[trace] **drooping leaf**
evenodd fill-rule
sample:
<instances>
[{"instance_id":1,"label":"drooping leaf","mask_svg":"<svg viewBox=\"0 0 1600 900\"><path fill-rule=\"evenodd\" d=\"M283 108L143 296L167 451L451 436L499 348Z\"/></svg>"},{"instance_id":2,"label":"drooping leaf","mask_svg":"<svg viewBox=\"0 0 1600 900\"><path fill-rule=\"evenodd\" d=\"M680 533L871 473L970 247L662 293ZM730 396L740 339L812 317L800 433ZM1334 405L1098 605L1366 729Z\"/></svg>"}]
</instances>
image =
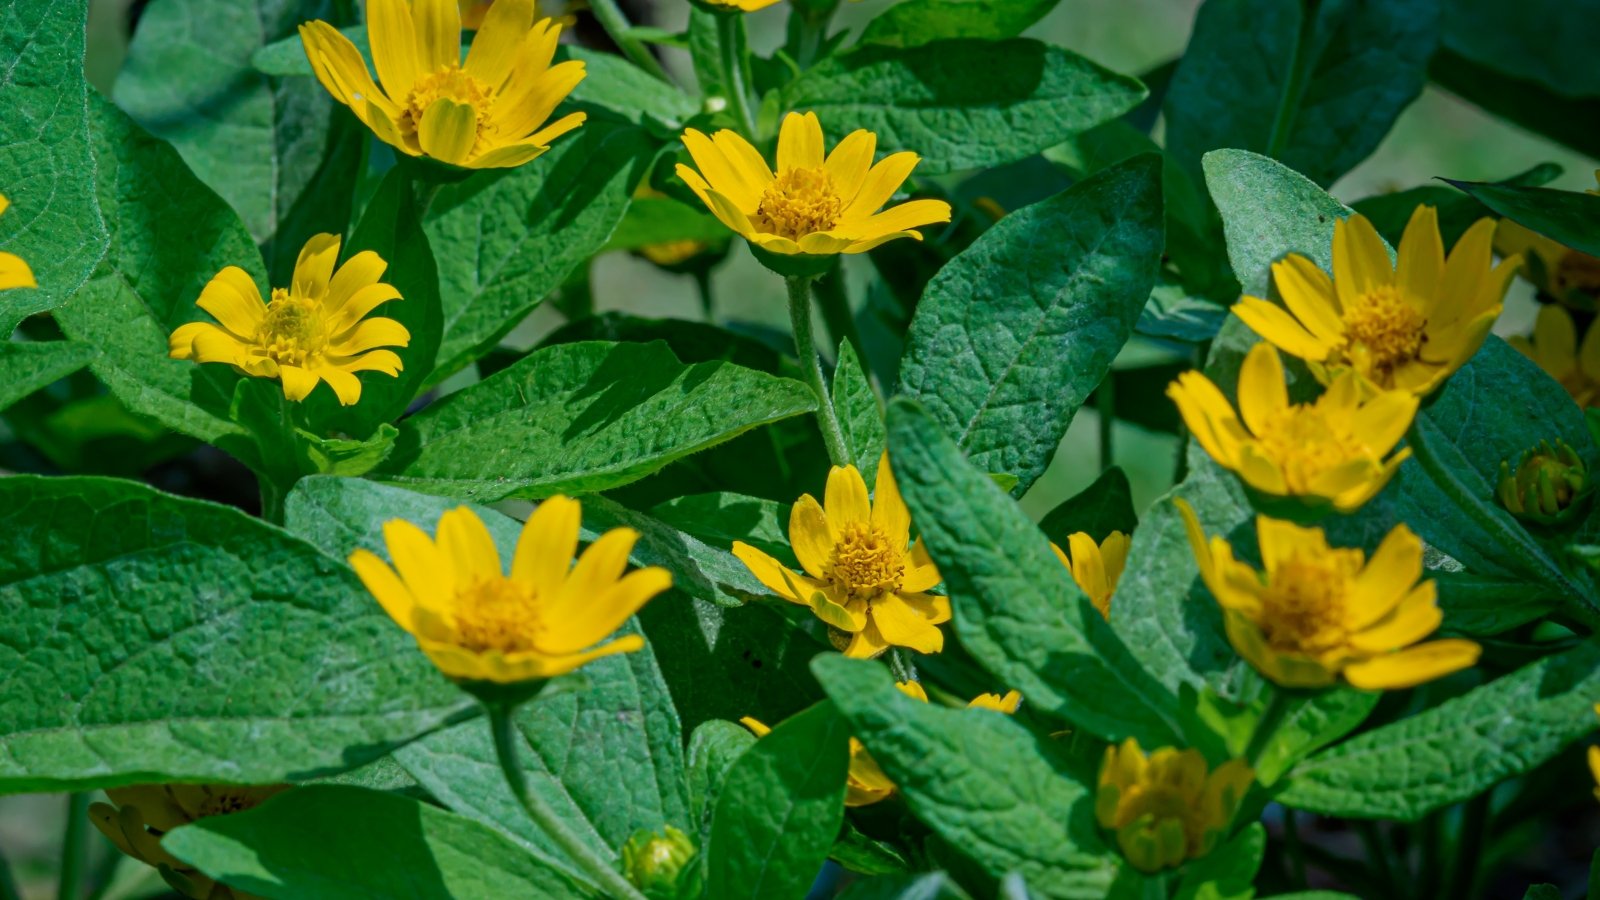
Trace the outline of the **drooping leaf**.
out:
<instances>
[{"instance_id":1,"label":"drooping leaf","mask_svg":"<svg viewBox=\"0 0 1600 900\"><path fill-rule=\"evenodd\" d=\"M1571 27L1574 22L1592 22L1600 13L1600 4L1590 0L1531 0L1513 5L1489 0L1452 0L1444 21L1443 46L1465 57L1520 80L1532 81L1561 96L1576 98L1600 96L1600 76L1591 64L1592 46L1586 30Z\"/></svg>"},{"instance_id":2,"label":"drooping leaf","mask_svg":"<svg viewBox=\"0 0 1600 900\"><path fill-rule=\"evenodd\" d=\"M720 362L684 366L661 344L611 344L593 342L551 346L403 421L394 452L376 476L413 489L480 502L605 490L634 481L681 457L729 439L755 427L812 410L815 400L803 384Z\"/></svg>"},{"instance_id":3,"label":"drooping leaf","mask_svg":"<svg viewBox=\"0 0 1600 900\"><path fill-rule=\"evenodd\" d=\"M252 810L206 818L166 834L161 847L235 888L274 900L353 900L376 897L449 897L461 900L483 900L535 894L555 900L587 900L593 896L564 873L536 859L507 838L484 825L413 799L349 786L323 785L302 787L278 794Z\"/></svg>"},{"instance_id":4,"label":"drooping leaf","mask_svg":"<svg viewBox=\"0 0 1600 900\"><path fill-rule=\"evenodd\" d=\"M946 709L912 700L896 689L887 671L880 666L830 655L818 657L812 668L857 737L901 793L913 812L952 848L996 880L1013 871L1025 877L1030 890L1049 898L1103 898L1117 866L1095 830L1092 791L1084 781L1093 774L1076 769L1050 741L1035 735L1014 719L991 711Z\"/></svg>"},{"instance_id":5,"label":"drooping leaf","mask_svg":"<svg viewBox=\"0 0 1600 900\"><path fill-rule=\"evenodd\" d=\"M1600 114L1600 98L1568 98L1531 81L1513 78L1452 51L1447 44L1436 53L1429 67L1429 75L1437 85L1497 117L1549 138L1587 156L1600 155L1600 132L1587 126Z\"/></svg>"},{"instance_id":6,"label":"drooping leaf","mask_svg":"<svg viewBox=\"0 0 1600 900\"><path fill-rule=\"evenodd\" d=\"M1130 334L1153 285L1163 243L1159 157L1141 156L1103 171L1052 198L1005 217L942 270L928 286L911 327L899 393L918 399L981 469L1018 476L1022 492L1044 471L1077 411L1099 383Z\"/></svg>"},{"instance_id":7,"label":"drooping leaf","mask_svg":"<svg viewBox=\"0 0 1600 900\"><path fill-rule=\"evenodd\" d=\"M1352 211L1300 174L1267 157L1244 150L1219 150L1206 154L1204 161L1205 180L1224 221L1229 259L1245 294L1266 298L1271 280L1270 265L1291 252L1306 256L1328 272L1332 269L1332 234L1335 220L1349 216Z\"/></svg>"},{"instance_id":8,"label":"drooping leaf","mask_svg":"<svg viewBox=\"0 0 1600 900\"><path fill-rule=\"evenodd\" d=\"M480 173L463 182L441 188L423 224L437 262L444 313L444 335L430 383L436 383L488 350L566 279L573 269L604 246L628 207L633 192L649 168L660 146L641 128L593 116L581 128L557 141L549 152L529 164L510 170Z\"/></svg>"},{"instance_id":9,"label":"drooping leaf","mask_svg":"<svg viewBox=\"0 0 1600 900\"><path fill-rule=\"evenodd\" d=\"M823 863L843 820L849 730L832 703L824 702L782 722L735 761L717 795L706 852L706 895L721 898L801 897L806 893Z\"/></svg>"},{"instance_id":10,"label":"drooping leaf","mask_svg":"<svg viewBox=\"0 0 1600 900\"><path fill-rule=\"evenodd\" d=\"M1461 181L1450 181L1453 185L1475 198L1495 212L1568 247L1593 255L1600 254L1600 197L1586 192L1567 191L1538 187Z\"/></svg>"},{"instance_id":11,"label":"drooping leaf","mask_svg":"<svg viewBox=\"0 0 1600 900\"><path fill-rule=\"evenodd\" d=\"M841 343L832 388L832 400L851 460L868 484L874 483L879 460L884 449L885 431L882 408L852 344L846 341Z\"/></svg>"},{"instance_id":12,"label":"drooping leaf","mask_svg":"<svg viewBox=\"0 0 1600 900\"><path fill-rule=\"evenodd\" d=\"M1039 528L1048 538L1064 548L1068 537L1075 532L1086 532L1097 542L1102 542L1113 530L1132 535L1138 522L1133 505L1130 485L1127 476L1120 467L1113 466L1105 471L1087 488L1059 505L1040 520Z\"/></svg>"},{"instance_id":13,"label":"drooping leaf","mask_svg":"<svg viewBox=\"0 0 1600 900\"><path fill-rule=\"evenodd\" d=\"M168 496L133 482L94 478L17 476L0 480L0 526L8 536L0 553L0 668L11 674L0 702L0 791L64 790L162 780L268 783L332 772L364 763L415 737L471 713L469 699L441 676L342 564L306 543L230 508Z\"/></svg>"},{"instance_id":14,"label":"drooping leaf","mask_svg":"<svg viewBox=\"0 0 1600 900\"><path fill-rule=\"evenodd\" d=\"M1167 145L1178 163L1198 175L1201 156L1222 147L1253 151L1277 158L1322 186L1329 184L1367 157L1390 130L1399 113L1420 94L1425 83L1427 62L1438 40L1441 0L1336 0L1311 7L1274 0L1208 0L1200 9L1189 45L1176 70L1166 96Z\"/></svg>"},{"instance_id":15,"label":"drooping leaf","mask_svg":"<svg viewBox=\"0 0 1600 900\"><path fill-rule=\"evenodd\" d=\"M1178 732L1175 696L1144 670L1079 589L1048 547L1047 541L1010 498L962 456L961 451L915 401L899 397L890 404L889 437L897 482L950 593L957 631L965 648L1000 682L1021 691L1034 709L1073 723L1106 740L1135 736L1145 747L1172 744Z\"/></svg>"},{"instance_id":16,"label":"drooping leaf","mask_svg":"<svg viewBox=\"0 0 1600 900\"><path fill-rule=\"evenodd\" d=\"M1146 93L1138 80L1115 73L1069 51L1022 37L997 41L957 38L906 48L866 45L820 62L783 90L783 106L800 111L815 111L835 138L861 127L875 132L883 150L914 150L921 155L918 174L936 174L969 168L990 167L1021 159L1130 110Z\"/></svg>"},{"instance_id":17,"label":"drooping leaf","mask_svg":"<svg viewBox=\"0 0 1600 900\"><path fill-rule=\"evenodd\" d=\"M0 250L18 255L31 267L39 288L0 292L0 337L9 337L23 317L58 306L72 296L89 277L105 253L108 241L94 177L95 165L89 130L88 90L83 73L88 0L6 0L0 4L0 59L6 60L6 73L0 87L0 170L8 174L0 192L11 204L0 220Z\"/></svg>"},{"instance_id":18,"label":"drooping leaf","mask_svg":"<svg viewBox=\"0 0 1600 900\"><path fill-rule=\"evenodd\" d=\"M5 409L30 394L86 366L96 355L94 348L84 343L70 341L30 342L11 341L0 343L0 411Z\"/></svg>"},{"instance_id":19,"label":"drooping leaf","mask_svg":"<svg viewBox=\"0 0 1600 900\"><path fill-rule=\"evenodd\" d=\"M890 7L870 22L860 38L862 42L904 47L916 46L947 38L977 38L995 40L1015 37L1050 12L1060 0L908 0Z\"/></svg>"}]
</instances>

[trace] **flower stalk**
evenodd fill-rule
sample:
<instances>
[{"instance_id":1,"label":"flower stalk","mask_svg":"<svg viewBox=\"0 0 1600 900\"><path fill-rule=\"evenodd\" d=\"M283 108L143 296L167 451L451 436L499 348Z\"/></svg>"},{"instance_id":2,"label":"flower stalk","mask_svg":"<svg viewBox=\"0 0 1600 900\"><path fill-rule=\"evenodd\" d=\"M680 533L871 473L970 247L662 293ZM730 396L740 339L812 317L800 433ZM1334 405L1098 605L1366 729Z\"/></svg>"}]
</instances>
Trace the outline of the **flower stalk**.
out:
<instances>
[{"instance_id":1,"label":"flower stalk","mask_svg":"<svg viewBox=\"0 0 1600 900\"><path fill-rule=\"evenodd\" d=\"M632 25L614 0L590 0L589 7L602 27L628 59L655 78L671 84L671 80L659 62L639 40L631 35Z\"/></svg>"},{"instance_id":2,"label":"flower stalk","mask_svg":"<svg viewBox=\"0 0 1600 900\"><path fill-rule=\"evenodd\" d=\"M817 418L831 462L836 466L847 466L851 462L833 404L823 377L820 360L815 345L812 325L810 290L814 276L792 275L786 278L790 315L797 354L808 384L817 398Z\"/></svg>"},{"instance_id":3,"label":"flower stalk","mask_svg":"<svg viewBox=\"0 0 1600 900\"><path fill-rule=\"evenodd\" d=\"M743 15L738 13L720 13L715 16L717 27L719 58L726 93L734 118L745 137L751 140L756 140L756 122L750 103L750 81L747 56L744 51L747 43Z\"/></svg>"}]
</instances>

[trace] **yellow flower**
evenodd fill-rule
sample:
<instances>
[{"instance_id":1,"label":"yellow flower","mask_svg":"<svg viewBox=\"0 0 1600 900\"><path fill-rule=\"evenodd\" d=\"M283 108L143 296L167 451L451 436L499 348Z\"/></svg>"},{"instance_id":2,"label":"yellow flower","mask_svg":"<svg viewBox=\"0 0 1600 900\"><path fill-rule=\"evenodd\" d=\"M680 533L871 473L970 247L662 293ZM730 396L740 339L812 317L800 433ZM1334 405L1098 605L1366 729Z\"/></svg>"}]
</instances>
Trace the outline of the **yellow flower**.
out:
<instances>
[{"instance_id":1,"label":"yellow flower","mask_svg":"<svg viewBox=\"0 0 1600 900\"><path fill-rule=\"evenodd\" d=\"M455 0L368 0L368 35L382 91L374 82L357 48L330 24L315 20L299 29L312 67L324 87L368 126L380 140L411 156L422 156L468 169L518 167L548 150L550 141L582 124L585 113L573 113L545 126L547 118L585 75L581 60L550 66L561 28L550 19L534 22L534 0L499 0L490 7L462 65L460 8Z\"/></svg>"},{"instance_id":2,"label":"yellow flower","mask_svg":"<svg viewBox=\"0 0 1600 900\"><path fill-rule=\"evenodd\" d=\"M486 526L470 509L461 506L441 516L436 542L407 520L390 520L383 529L393 569L372 552L357 550L348 562L389 615L406 630L445 675L458 681L509 684L556 677L601 656L636 651L644 645L641 636L629 635L601 644L647 601L672 586L667 570L651 566L623 575L638 534L630 528L616 528L599 537L572 565L579 538L581 508L578 501L559 496L543 501L525 523L507 576Z\"/></svg>"},{"instance_id":3,"label":"yellow flower","mask_svg":"<svg viewBox=\"0 0 1600 900\"><path fill-rule=\"evenodd\" d=\"M849 764L847 774L845 805L851 807L871 805L886 799L894 793L895 785L884 773L859 740L851 736L849 740ZM1012 690L1003 695L988 693L980 695L969 702L968 708L993 711L1013 715L1020 705L1021 696L1018 691ZM897 682L896 687L908 697L927 703L929 699L919 682ZM763 737L772 730L760 721L751 717L745 717L740 720L757 738Z\"/></svg>"},{"instance_id":4,"label":"yellow flower","mask_svg":"<svg viewBox=\"0 0 1600 900\"><path fill-rule=\"evenodd\" d=\"M1531 338L1514 337L1508 341L1564 387L1580 407L1587 408L1595 405L1600 396L1600 329L1590 326L1579 343L1576 325L1570 313L1558 304L1547 304L1540 309Z\"/></svg>"},{"instance_id":5,"label":"yellow flower","mask_svg":"<svg viewBox=\"0 0 1600 900\"><path fill-rule=\"evenodd\" d=\"M679 163L677 172L722 223L765 251L784 255L860 253L899 237L922 238L916 227L950 221L950 205L940 200L913 200L879 213L910 173L920 158L912 152L894 153L873 165L877 139L874 133L860 129L845 137L825 159L822 127L815 113L791 113L784 119L779 136L776 175L758 151L737 133L723 129L711 137L690 128L681 137L699 171Z\"/></svg>"},{"instance_id":6,"label":"yellow flower","mask_svg":"<svg viewBox=\"0 0 1600 900\"><path fill-rule=\"evenodd\" d=\"M732 551L758 580L783 599L808 607L829 626L847 657L864 658L876 657L891 646L905 646L923 653L936 653L943 649L943 635L936 626L951 619L949 598L925 593L942 580L920 539L910 542L910 514L899 493L885 453L878 469L875 498L869 503L865 482L855 466L832 467L827 481L824 507L807 493L792 508L789 527L790 544L805 573L793 573L768 554L743 542L735 542Z\"/></svg>"},{"instance_id":7,"label":"yellow flower","mask_svg":"<svg viewBox=\"0 0 1600 900\"><path fill-rule=\"evenodd\" d=\"M1107 747L1100 773L1096 795L1096 814L1099 826L1116 834L1118 845L1129 862L1142 872L1153 873L1208 854L1225 833L1254 778L1254 772L1243 759L1232 759L1211 772L1202 753L1193 749L1161 748L1147 755L1132 737L1122 744Z\"/></svg>"},{"instance_id":8,"label":"yellow flower","mask_svg":"<svg viewBox=\"0 0 1600 900\"><path fill-rule=\"evenodd\" d=\"M1334 224L1332 279L1307 258L1293 254L1272 265L1274 281L1288 311L1260 298L1244 297L1232 310L1254 330L1283 351L1306 360L1314 376L1327 385L1342 371L1354 371L1372 388L1405 390L1422 397L1432 391L1479 349L1500 312L1508 281L1521 263L1515 256L1494 268L1491 253L1494 220L1480 220L1463 235L1446 260L1434 208L1418 207L1408 224L1399 248L1398 267L1392 264L1381 238L1368 220L1357 214Z\"/></svg>"},{"instance_id":9,"label":"yellow flower","mask_svg":"<svg viewBox=\"0 0 1600 900\"><path fill-rule=\"evenodd\" d=\"M254 280L239 267L226 267L207 284L196 304L221 323L193 322L179 326L169 337L169 356L203 363L226 362L246 375L281 379L285 396L292 401L304 400L320 381L327 381L343 406L357 403L362 390L355 372L376 371L395 377L403 367L398 355L385 347L406 347L411 336L405 327L393 319L365 316L383 303L402 298L394 286L379 281L388 264L375 253L363 250L335 270L341 239L332 233L312 236L300 253L289 288L273 288L270 303L264 303Z\"/></svg>"},{"instance_id":10,"label":"yellow flower","mask_svg":"<svg viewBox=\"0 0 1600 900\"><path fill-rule=\"evenodd\" d=\"M0 290L5 290L24 287L31 288L38 286L30 266L23 260L12 253L0 252ZM0 195L0 216L9 208L9 202L4 195Z\"/></svg>"},{"instance_id":11,"label":"yellow flower","mask_svg":"<svg viewBox=\"0 0 1600 900\"><path fill-rule=\"evenodd\" d=\"M1331 686L1339 677L1363 691L1408 688L1474 665L1481 647L1461 638L1418 643L1437 629L1442 620L1434 581L1418 581L1423 571L1423 542L1403 524L1389 532L1369 562L1360 549L1330 547L1323 530L1258 516L1257 534L1265 571L1260 573L1237 559L1223 537L1206 538L1191 506L1176 498L1203 580L1224 610L1227 634L1236 651L1267 678L1289 689Z\"/></svg>"},{"instance_id":12,"label":"yellow flower","mask_svg":"<svg viewBox=\"0 0 1600 900\"><path fill-rule=\"evenodd\" d=\"M1329 389L1312 403L1290 404L1280 357L1270 344L1261 343L1252 348L1239 371L1239 415L1214 383L1197 371L1185 372L1167 389L1193 436L1214 460L1263 494L1296 498L1311 504L1329 503L1342 512L1354 511L1384 487L1410 452L1409 447L1386 457L1405 434L1418 408L1419 398L1405 391L1380 391L1365 400L1356 375L1347 371L1335 377Z\"/></svg>"},{"instance_id":13,"label":"yellow flower","mask_svg":"<svg viewBox=\"0 0 1600 900\"><path fill-rule=\"evenodd\" d=\"M1130 544L1129 536L1119 531L1113 531L1098 546L1088 533L1079 532L1068 536L1070 555L1052 541L1051 547L1063 566L1067 567L1073 579L1101 614L1108 617L1112 597L1124 568Z\"/></svg>"},{"instance_id":14,"label":"yellow flower","mask_svg":"<svg viewBox=\"0 0 1600 900\"><path fill-rule=\"evenodd\" d=\"M94 825L124 854L158 869L173 889L196 900L245 900L254 896L217 884L198 870L167 853L160 845L161 838L173 829L202 819L251 809L273 795L289 789L290 785L248 786L205 784L152 784L107 789L109 803L95 803L89 807L89 816Z\"/></svg>"}]
</instances>

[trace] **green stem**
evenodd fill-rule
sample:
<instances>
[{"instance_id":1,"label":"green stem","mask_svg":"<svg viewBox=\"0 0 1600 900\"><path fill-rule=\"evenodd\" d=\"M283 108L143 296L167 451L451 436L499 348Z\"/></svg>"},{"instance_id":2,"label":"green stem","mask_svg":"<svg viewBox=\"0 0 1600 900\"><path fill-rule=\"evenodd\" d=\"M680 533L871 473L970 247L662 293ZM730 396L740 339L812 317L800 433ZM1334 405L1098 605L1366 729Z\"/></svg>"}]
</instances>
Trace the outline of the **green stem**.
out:
<instances>
[{"instance_id":1,"label":"green stem","mask_svg":"<svg viewBox=\"0 0 1600 900\"><path fill-rule=\"evenodd\" d=\"M1488 823L1489 795L1487 791L1475 796L1465 804L1451 864L1447 870L1445 886L1440 896L1466 899L1476 895L1475 888Z\"/></svg>"},{"instance_id":2,"label":"green stem","mask_svg":"<svg viewBox=\"0 0 1600 900\"><path fill-rule=\"evenodd\" d=\"M589 5L597 20L627 58L655 78L670 84L671 80L659 62L640 41L630 35L631 25L615 0L590 0Z\"/></svg>"},{"instance_id":3,"label":"green stem","mask_svg":"<svg viewBox=\"0 0 1600 900\"><path fill-rule=\"evenodd\" d=\"M1357 820L1354 825L1374 869L1375 880L1380 886L1384 897L1394 897L1396 885L1394 870L1391 864L1387 844L1375 823L1369 820Z\"/></svg>"},{"instance_id":4,"label":"green stem","mask_svg":"<svg viewBox=\"0 0 1600 900\"><path fill-rule=\"evenodd\" d=\"M1290 62L1289 79L1279 100L1267 148L1266 155L1273 158L1279 157L1285 149L1292 132L1297 107L1300 101L1309 72L1310 64L1308 57L1311 43L1315 35L1319 0L1305 0L1302 11L1303 16L1296 45Z\"/></svg>"},{"instance_id":5,"label":"green stem","mask_svg":"<svg viewBox=\"0 0 1600 900\"><path fill-rule=\"evenodd\" d=\"M717 13L716 17L718 37L719 58L725 90L736 122L749 140L756 141L756 122L750 103L750 81L746 45L745 25L742 13Z\"/></svg>"},{"instance_id":6,"label":"green stem","mask_svg":"<svg viewBox=\"0 0 1600 900\"><path fill-rule=\"evenodd\" d=\"M704 319L708 322L714 322L714 297L709 269L702 267L694 270L693 276Z\"/></svg>"},{"instance_id":7,"label":"green stem","mask_svg":"<svg viewBox=\"0 0 1600 900\"><path fill-rule=\"evenodd\" d=\"M274 525L282 526L285 521L285 503L286 491L268 476L258 473L257 477L260 496L260 516L262 520Z\"/></svg>"},{"instance_id":8,"label":"green stem","mask_svg":"<svg viewBox=\"0 0 1600 900\"><path fill-rule=\"evenodd\" d=\"M1258 720L1245 753L1245 757L1252 767L1259 768L1259 761L1271 739L1276 733L1290 707L1289 696L1281 689L1274 686L1267 688L1271 691L1267 706Z\"/></svg>"},{"instance_id":9,"label":"green stem","mask_svg":"<svg viewBox=\"0 0 1600 900\"><path fill-rule=\"evenodd\" d=\"M1500 545L1535 570L1533 574L1571 600L1567 606L1591 631L1600 632L1600 609L1595 608L1587 595L1548 555L1527 532L1494 506L1492 499L1480 496L1467 486L1441 457L1423 419L1419 415L1407 433L1407 443L1418 463L1447 498Z\"/></svg>"},{"instance_id":10,"label":"green stem","mask_svg":"<svg viewBox=\"0 0 1600 900\"><path fill-rule=\"evenodd\" d=\"M817 418L831 462L836 466L846 466L851 462L832 401L824 381L820 361L815 347L811 319L810 286L814 276L787 276L786 281L788 291L790 315L798 359L807 381L817 399Z\"/></svg>"},{"instance_id":11,"label":"green stem","mask_svg":"<svg viewBox=\"0 0 1600 900\"><path fill-rule=\"evenodd\" d=\"M67 797L67 819L63 836L62 857L57 895L60 900L75 900L83 895L83 872L88 853L87 831L88 819L89 793L76 791Z\"/></svg>"},{"instance_id":12,"label":"green stem","mask_svg":"<svg viewBox=\"0 0 1600 900\"><path fill-rule=\"evenodd\" d=\"M0 853L0 900L20 900L20 891L13 875L11 867L4 855Z\"/></svg>"},{"instance_id":13,"label":"green stem","mask_svg":"<svg viewBox=\"0 0 1600 900\"><path fill-rule=\"evenodd\" d=\"M1290 865L1290 887L1296 889L1303 889L1307 887L1306 868L1303 848L1298 831L1295 810L1286 806L1283 807L1285 844Z\"/></svg>"},{"instance_id":14,"label":"green stem","mask_svg":"<svg viewBox=\"0 0 1600 900\"><path fill-rule=\"evenodd\" d=\"M571 831L541 796L530 791L518 758L513 719L515 703L486 703L497 758L508 786L531 820L592 878L595 886L608 895L619 900L646 900L638 890Z\"/></svg>"},{"instance_id":15,"label":"green stem","mask_svg":"<svg viewBox=\"0 0 1600 900\"><path fill-rule=\"evenodd\" d=\"M1108 372L1098 388L1097 408L1098 414L1098 431L1100 466L1102 470L1110 468L1114 463L1113 440L1113 432L1116 419L1116 408L1114 372Z\"/></svg>"}]
</instances>

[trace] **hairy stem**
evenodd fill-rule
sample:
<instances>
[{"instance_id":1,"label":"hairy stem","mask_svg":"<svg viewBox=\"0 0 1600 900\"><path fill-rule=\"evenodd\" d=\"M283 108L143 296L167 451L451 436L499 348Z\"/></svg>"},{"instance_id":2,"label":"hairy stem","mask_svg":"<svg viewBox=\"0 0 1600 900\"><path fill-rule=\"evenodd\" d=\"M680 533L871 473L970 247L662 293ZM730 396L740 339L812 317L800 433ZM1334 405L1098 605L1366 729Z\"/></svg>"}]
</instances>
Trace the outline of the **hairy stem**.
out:
<instances>
[{"instance_id":1,"label":"hairy stem","mask_svg":"<svg viewBox=\"0 0 1600 900\"><path fill-rule=\"evenodd\" d=\"M788 290L789 308L796 349L800 365L817 400L817 418L831 462L836 466L845 466L851 462L833 404L823 377L820 360L815 347L811 319L810 287L814 276L787 276L786 281Z\"/></svg>"}]
</instances>

